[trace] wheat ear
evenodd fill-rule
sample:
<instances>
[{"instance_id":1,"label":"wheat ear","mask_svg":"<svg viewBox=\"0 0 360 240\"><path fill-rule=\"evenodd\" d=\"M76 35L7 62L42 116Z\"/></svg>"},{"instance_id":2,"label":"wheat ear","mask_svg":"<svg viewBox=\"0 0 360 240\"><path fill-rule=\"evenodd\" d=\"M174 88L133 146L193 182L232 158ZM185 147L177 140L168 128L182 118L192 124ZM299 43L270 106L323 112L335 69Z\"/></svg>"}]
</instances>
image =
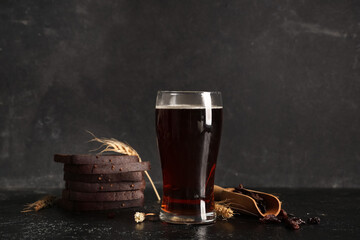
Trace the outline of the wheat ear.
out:
<instances>
[{"instance_id":1,"label":"wheat ear","mask_svg":"<svg viewBox=\"0 0 360 240\"><path fill-rule=\"evenodd\" d=\"M231 204L224 202L226 201L217 201L219 202L215 202L215 209L217 216L221 216L224 220L226 220L233 217L234 213L232 209L228 206Z\"/></svg>"},{"instance_id":2,"label":"wheat ear","mask_svg":"<svg viewBox=\"0 0 360 240\"><path fill-rule=\"evenodd\" d=\"M26 213L27 212L35 211L38 211L42 209L53 205L56 199L56 197L51 195L48 195L33 203L27 204L26 204L24 209L20 212Z\"/></svg>"},{"instance_id":3,"label":"wheat ear","mask_svg":"<svg viewBox=\"0 0 360 240\"><path fill-rule=\"evenodd\" d=\"M133 149L130 145L113 138L108 139L106 138L98 138L92 133L88 131L86 131L94 137L89 141L91 142L98 142L103 144L97 149L91 151L95 151L101 149L103 146L104 148L100 153L100 154L106 152L115 152L132 156L137 156L140 162L142 161L141 158L134 148ZM160 197L156 188L150 176L147 171L144 171L151 184L156 195L158 200L160 201Z\"/></svg>"}]
</instances>

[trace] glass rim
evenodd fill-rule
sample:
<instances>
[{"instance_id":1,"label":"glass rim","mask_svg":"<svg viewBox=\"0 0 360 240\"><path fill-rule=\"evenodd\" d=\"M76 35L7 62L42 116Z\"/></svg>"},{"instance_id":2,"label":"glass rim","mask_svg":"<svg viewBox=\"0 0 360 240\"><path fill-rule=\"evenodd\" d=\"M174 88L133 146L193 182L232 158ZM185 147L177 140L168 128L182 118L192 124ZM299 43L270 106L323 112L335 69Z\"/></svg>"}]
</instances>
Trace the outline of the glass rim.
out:
<instances>
[{"instance_id":1,"label":"glass rim","mask_svg":"<svg viewBox=\"0 0 360 240\"><path fill-rule=\"evenodd\" d=\"M156 92L159 94L159 93L176 94L174 95L179 94L201 94L205 93L221 95L221 92L219 91L180 91L176 90L178 91L164 90L160 90Z\"/></svg>"}]
</instances>

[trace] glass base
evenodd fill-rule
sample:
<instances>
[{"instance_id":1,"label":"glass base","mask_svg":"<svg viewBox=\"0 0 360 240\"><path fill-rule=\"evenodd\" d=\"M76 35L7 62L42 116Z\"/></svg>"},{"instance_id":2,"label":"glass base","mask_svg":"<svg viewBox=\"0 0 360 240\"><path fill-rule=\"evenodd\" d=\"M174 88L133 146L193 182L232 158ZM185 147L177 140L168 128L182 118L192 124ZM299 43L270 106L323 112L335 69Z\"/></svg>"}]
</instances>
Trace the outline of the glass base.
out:
<instances>
[{"instance_id":1,"label":"glass base","mask_svg":"<svg viewBox=\"0 0 360 240\"><path fill-rule=\"evenodd\" d=\"M175 214L164 211L161 208L159 217L162 221L174 224L210 224L215 222L216 218L216 213L214 212L209 212L202 215L192 216Z\"/></svg>"}]
</instances>

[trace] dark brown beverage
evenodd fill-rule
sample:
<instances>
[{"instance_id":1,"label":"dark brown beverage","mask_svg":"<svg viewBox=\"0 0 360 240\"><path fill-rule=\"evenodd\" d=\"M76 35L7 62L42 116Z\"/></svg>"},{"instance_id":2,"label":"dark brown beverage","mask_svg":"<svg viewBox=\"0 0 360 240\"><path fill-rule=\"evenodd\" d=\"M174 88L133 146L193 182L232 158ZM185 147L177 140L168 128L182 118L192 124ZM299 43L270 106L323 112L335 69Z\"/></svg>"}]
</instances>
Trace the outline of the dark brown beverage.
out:
<instances>
[{"instance_id":1,"label":"dark brown beverage","mask_svg":"<svg viewBox=\"0 0 360 240\"><path fill-rule=\"evenodd\" d=\"M172 106L164 106L156 109L156 121L157 137L162 167L163 177L163 188L162 211L183 215L199 215L201 211L209 212L214 210L214 197L213 192L215 169L221 135L222 117L222 107L215 107L206 110L204 107L184 106L170 107Z\"/></svg>"}]
</instances>

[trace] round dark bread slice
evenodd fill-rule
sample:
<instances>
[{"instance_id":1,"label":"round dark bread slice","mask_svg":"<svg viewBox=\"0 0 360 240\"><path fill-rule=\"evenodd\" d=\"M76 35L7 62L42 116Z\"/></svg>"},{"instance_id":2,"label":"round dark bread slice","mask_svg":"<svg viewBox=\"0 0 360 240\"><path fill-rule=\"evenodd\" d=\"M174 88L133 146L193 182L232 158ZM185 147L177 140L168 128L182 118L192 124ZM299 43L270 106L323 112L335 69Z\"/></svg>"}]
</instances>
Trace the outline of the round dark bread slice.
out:
<instances>
[{"instance_id":1,"label":"round dark bread slice","mask_svg":"<svg viewBox=\"0 0 360 240\"><path fill-rule=\"evenodd\" d=\"M64 164L64 172L74 173L79 174L110 174L122 172L128 172L141 171L150 170L150 163L148 162L132 162L134 163L114 164L98 164L82 165L78 165Z\"/></svg>"},{"instance_id":2,"label":"round dark bread slice","mask_svg":"<svg viewBox=\"0 0 360 240\"><path fill-rule=\"evenodd\" d=\"M104 192L121 191L140 190L138 189L144 190L146 185L145 181L143 180L144 181L134 182L128 182L106 183L87 183L71 181L66 181L65 185L67 190L77 191L82 192Z\"/></svg>"},{"instance_id":3,"label":"round dark bread slice","mask_svg":"<svg viewBox=\"0 0 360 240\"><path fill-rule=\"evenodd\" d=\"M113 155L73 155L59 154L55 154L54 157L54 161L66 164L118 164L122 164L132 162L139 162L139 158L136 156L121 155L117 154Z\"/></svg>"},{"instance_id":4,"label":"round dark bread slice","mask_svg":"<svg viewBox=\"0 0 360 240\"><path fill-rule=\"evenodd\" d=\"M144 196L143 190L126 191L110 192L98 192L94 193L80 192L68 190L63 190L62 194L62 198L66 200L81 201L93 201L98 202L117 201L132 200L137 199L145 197Z\"/></svg>"},{"instance_id":5,"label":"round dark bread slice","mask_svg":"<svg viewBox=\"0 0 360 240\"><path fill-rule=\"evenodd\" d=\"M117 209L135 207L142 207L144 204L144 198L138 198L140 199L128 200L124 201L104 202L90 202L92 201L87 202L71 201L64 199L62 199L58 202L60 206L61 207L67 210L74 211L95 211L104 210Z\"/></svg>"},{"instance_id":6,"label":"round dark bread slice","mask_svg":"<svg viewBox=\"0 0 360 240\"><path fill-rule=\"evenodd\" d=\"M112 174L76 174L72 173L64 172L64 180L67 181L73 181L89 183L108 183L112 182L131 181L141 181L144 179L143 174L143 172L128 172Z\"/></svg>"}]
</instances>

